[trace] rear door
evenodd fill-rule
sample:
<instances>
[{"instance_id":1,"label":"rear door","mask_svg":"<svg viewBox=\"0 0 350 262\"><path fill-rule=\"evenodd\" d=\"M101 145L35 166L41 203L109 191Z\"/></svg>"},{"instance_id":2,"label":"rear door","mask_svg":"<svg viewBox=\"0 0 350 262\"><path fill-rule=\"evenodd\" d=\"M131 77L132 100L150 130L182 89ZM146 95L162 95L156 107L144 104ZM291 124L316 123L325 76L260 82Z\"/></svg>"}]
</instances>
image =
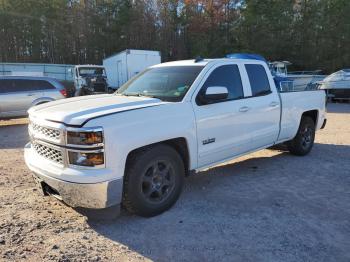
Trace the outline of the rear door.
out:
<instances>
[{"instance_id":1,"label":"rear door","mask_svg":"<svg viewBox=\"0 0 350 262\"><path fill-rule=\"evenodd\" d=\"M20 103L18 103L19 107L19 110L24 112L26 114L27 110L32 106L34 101L39 98L42 97L43 92L42 87L38 85L39 81L38 80L28 79L19 79L15 81L15 86L18 91L17 93L16 91L17 98Z\"/></svg>"},{"instance_id":2,"label":"rear door","mask_svg":"<svg viewBox=\"0 0 350 262\"><path fill-rule=\"evenodd\" d=\"M281 108L279 95L274 87L274 83L271 75L266 73L267 67L261 64L245 64L244 66L249 82L251 93L250 95L246 97L246 103L247 109L245 115L247 120L248 118L252 126L248 129L252 139L252 147L256 149L274 144L276 140L277 142L280 126L279 128L280 122Z\"/></svg>"},{"instance_id":3,"label":"rear door","mask_svg":"<svg viewBox=\"0 0 350 262\"><path fill-rule=\"evenodd\" d=\"M37 89L35 80L21 79L3 79L1 86L1 99L0 110L2 113L3 117L9 117L22 116L26 115L28 110L32 104L32 102L42 96L42 91L38 90Z\"/></svg>"}]
</instances>

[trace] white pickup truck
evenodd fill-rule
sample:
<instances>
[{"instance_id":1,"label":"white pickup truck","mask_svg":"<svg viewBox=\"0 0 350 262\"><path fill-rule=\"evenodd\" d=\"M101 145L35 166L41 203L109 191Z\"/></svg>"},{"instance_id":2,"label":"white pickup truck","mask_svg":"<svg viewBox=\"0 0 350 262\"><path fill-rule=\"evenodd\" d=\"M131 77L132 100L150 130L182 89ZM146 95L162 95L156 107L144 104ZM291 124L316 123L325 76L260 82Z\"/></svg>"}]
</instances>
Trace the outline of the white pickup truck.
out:
<instances>
[{"instance_id":1,"label":"white pickup truck","mask_svg":"<svg viewBox=\"0 0 350 262\"><path fill-rule=\"evenodd\" d=\"M178 199L186 176L248 153L270 147L276 144L286 142L291 153L297 155L306 155L312 150L316 130L323 128L326 122L326 97L324 91L313 91L280 93L276 87L266 62L244 59L226 59L204 60L194 60L173 62L152 66L129 81L114 94L73 98L37 106L29 110L29 131L31 142L25 146L25 160L35 179L43 189L45 194L50 194L62 200L70 206L94 209L102 209L122 205L132 212L142 216L154 216L170 208Z\"/></svg>"}]
</instances>

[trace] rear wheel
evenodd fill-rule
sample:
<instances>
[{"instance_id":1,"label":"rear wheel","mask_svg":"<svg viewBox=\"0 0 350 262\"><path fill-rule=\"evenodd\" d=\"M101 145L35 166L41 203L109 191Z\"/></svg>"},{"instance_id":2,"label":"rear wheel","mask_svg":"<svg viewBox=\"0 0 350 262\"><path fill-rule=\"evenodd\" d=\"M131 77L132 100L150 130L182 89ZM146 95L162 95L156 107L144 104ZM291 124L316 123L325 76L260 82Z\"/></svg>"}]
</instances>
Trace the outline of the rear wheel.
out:
<instances>
[{"instance_id":1,"label":"rear wheel","mask_svg":"<svg viewBox=\"0 0 350 262\"><path fill-rule=\"evenodd\" d=\"M167 145L157 145L148 149L139 152L132 155L128 162L126 173L124 180L124 188L123 203L127 210L138 215L148 217L157 215L169 209L177 200L183 187L185 172L184 164L180 156L175 149Z\"/></svg>"},{"instance_id":2,"label":"rear wheel","mask_svg":"<svg viewBox=\"0 0 350 262\"><path fill-rule=\"evenodd\" d=\"M290 153L301 156L307 155L311 150L313 146L315 137L315 123L312 118L308 117L309 116L306 116L302 117L300 125L297 134L294 138L294 139L290 141L287 143Z\"/></svg>"}]
</instances>

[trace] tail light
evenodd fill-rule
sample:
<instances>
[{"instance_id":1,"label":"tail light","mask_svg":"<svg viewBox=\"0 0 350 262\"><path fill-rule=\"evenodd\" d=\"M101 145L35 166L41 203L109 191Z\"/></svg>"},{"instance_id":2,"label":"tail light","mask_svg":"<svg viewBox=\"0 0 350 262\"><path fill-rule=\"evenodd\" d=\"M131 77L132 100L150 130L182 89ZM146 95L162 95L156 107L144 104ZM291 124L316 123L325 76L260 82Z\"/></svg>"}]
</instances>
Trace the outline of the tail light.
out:
<instances>
[{"instance_id":1,"label":"tail light","mask_svg":"<svg viewBox=\"0 0 350 262\"><path fill-rule=\"evenodd\" d=\"M67 97L67 93L66 89L61 89L60 92L64 97Z\"/></svg>"}]
</instances>

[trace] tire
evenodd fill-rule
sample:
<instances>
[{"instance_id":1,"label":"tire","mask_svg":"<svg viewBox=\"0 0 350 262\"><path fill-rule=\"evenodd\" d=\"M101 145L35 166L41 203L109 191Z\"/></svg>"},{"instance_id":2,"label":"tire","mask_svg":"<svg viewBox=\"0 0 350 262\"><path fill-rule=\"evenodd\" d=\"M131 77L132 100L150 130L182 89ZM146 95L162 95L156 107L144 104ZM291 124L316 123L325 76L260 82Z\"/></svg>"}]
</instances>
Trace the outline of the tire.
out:
<instances>
[{"instance_id":1,"label":"tire","mask_svg":"<svg viewBox=\"0 0 350 262\"><path fill-rule=\"evenodd\" d=\"M300 125L297 133L293 140L292 140L287 143L288 149L290 153L295 155L302 156L307 155L311 150L314 144L315 134L315 123L312 118L308 117L309 116L305 116L303 117L302 117Z\"/></svg>"},{"instance_id":2,"label":"tire","mask_svg":"<svg viewBox=\"0 0 350 262\"><path fill-rule=\"evenodd\" d=\"M126 170L124 181L123 204L129 212L145 217L149 217L157 215L169 209L178 199L184 183L185 171L183 160L176 150L167 145L160 144L141 151L132 155L128 160Z\"/></svg>"}]
</instances>

